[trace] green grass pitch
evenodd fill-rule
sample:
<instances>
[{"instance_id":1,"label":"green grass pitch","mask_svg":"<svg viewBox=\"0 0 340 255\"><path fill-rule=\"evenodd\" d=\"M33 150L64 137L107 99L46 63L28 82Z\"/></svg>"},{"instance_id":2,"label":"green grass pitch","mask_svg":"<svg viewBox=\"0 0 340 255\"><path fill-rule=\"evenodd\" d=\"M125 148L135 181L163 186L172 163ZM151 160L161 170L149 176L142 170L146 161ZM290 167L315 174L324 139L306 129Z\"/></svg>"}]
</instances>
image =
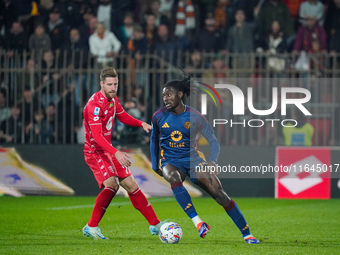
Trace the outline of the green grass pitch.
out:
<instances>
[{"instance_id":1,"label":"green grass pitch","mask_svg":"<svg viewBox=\"0 0 340 255\"><path fill-rule=\"evenodd\" d=\"M201 218L205 220L212 229L205 239L201 239L191 220L187 217L173 198L150 198L156 212L161 220L167 219L179 223L183 230L183 237L179 244L170 245L161 243L158 236L151 236L148 230L148 225L140 213L134 209L127 198L115 197L100 225L104 235L111 240L94 240L83 236L81 230L88 220L90 216L95 197L56 197L30 196L22 198L0 197L0 254L153 254L340 254L340 200L281 200L256 198L248 199L243 198L235 199L249 223L252 234L262 241L260 245L249 245L244 242L238 230L226 213L216 202L209 198L194 198L193 202Z\"/></svg>"}]
</instances>

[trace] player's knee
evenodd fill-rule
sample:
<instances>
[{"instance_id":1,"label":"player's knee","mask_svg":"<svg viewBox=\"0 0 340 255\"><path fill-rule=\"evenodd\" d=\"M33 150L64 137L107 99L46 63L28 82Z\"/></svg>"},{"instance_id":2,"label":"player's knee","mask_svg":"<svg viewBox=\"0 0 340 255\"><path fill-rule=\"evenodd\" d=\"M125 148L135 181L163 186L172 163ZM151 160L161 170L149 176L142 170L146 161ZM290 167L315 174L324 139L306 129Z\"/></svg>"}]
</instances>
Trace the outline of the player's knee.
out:
<instances>
[{"instance_id":1,"label":"player's knee","mask_svg":"<svg viewBox=\"0 0 340 255\"><path fill-rule=\"evenodd\" d=\"M177 182L182 182L181 177L181 175L176 171L173 171L169 172L164 176L167 181L171 184Z\"/></svg>"},{"instance_id":2,"label":"player's knee","mask_svg":"<svg viewBox=\"0 0 340 255\"><path fill-rule=\"evenodd\" d=\"M139 187L136 181L134 181L130 183L130 185L124 187L128 193L131 193L137 190Z\"/></svg>"},{"instance_id":3,"label":"player's knee","mask_svg":"<svg viewBox=\"0 0 340 255\"><path fill-rule=\"evenodd\" d=\"M119 187L119 185L114 177L111 177L109 178L103 182L103 185L106 187L112 188L113 189L117 191L118 191Z\"/></svg>"}]
</instances>

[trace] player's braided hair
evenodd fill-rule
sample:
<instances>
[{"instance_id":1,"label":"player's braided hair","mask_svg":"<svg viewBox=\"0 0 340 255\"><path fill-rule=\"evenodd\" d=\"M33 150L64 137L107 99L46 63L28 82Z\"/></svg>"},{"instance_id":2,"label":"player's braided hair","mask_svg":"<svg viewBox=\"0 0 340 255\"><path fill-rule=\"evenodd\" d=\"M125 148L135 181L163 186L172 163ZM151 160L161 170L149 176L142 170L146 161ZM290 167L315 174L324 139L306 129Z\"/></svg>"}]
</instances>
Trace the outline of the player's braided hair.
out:
<instances>
[{"instance_id":1,"label":"player's braided hair","mask_svg":"<svg viewBox=\"0 0 340 255\"><path fill-rule=\"evenodd\" d=\"M172 87L178 90L184 92L182 93L188 96L190 95L190 89L191 89L190 85L190 81L192 77L192 74L187 74L180 68L179 68L183 73L184 74L184 78L181 80L176 79L170 80L165 83L164 87Z\"/></svg>"}]
</instances>

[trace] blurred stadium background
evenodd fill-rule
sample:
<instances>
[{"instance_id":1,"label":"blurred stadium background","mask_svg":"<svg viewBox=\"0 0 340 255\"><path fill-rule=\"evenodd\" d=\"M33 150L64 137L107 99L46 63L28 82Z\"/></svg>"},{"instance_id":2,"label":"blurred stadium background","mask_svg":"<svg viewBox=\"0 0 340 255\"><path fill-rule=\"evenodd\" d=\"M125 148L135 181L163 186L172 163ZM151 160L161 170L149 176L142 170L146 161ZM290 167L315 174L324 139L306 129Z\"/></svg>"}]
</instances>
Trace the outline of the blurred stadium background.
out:
<instances>
[{"instance_id":1,"label":"blurred stadium background","mask_svg":"<svg viewBox=\"0 0 340 255\"><path fill-rule=\"evenodd\" d=\"M307 106L313 116L305 116L302 121L312 125L312 147L304 147L306 143L292 143L301 147L279 147L288 143L281 126L255 128L233 128L226 126L214 128L221 145L220 165L246 166L273 165L283 161L287 165L308 159L310 164L323 164L335 166L339 163L340 129L340 0L313 1L293 0L232 0L162 1L76 0L71 1L57 0L3 0L0 4L0 147L0 194L23 195L57 195L96 196L99 190L91 172L83 158L83 141L82 110L90 96L99 89L99 72L104 65L114 66L118 70L120 84L118 94L124 108L131 115L150 123L152 114L162 105L161 95L162 85L169 79L182 77L179 67L192 74L195 79L216 83L228 81L238 85L245 93L248 86L254 88L253 101L257 109L269 109L272 101L272 87L299 87L308 89L313 96ZM224 173L220 176L223 185L231 197L252 197L243 201L244 211L260 232L262 241L268 245L254 252L275 252L288 248L288 253L321 253L336 254L338 233L339 222L334 216L339 211L340 180L338 172L293 177L302 181L292 188L278 181L274 174L230 176ZM139 129L124 126L116 119L111 143L135 155L137 181L146 188L154 185L163 189L162 193L152 190L145 192L150 196L170 196L168 187L149 170L149 137ZM13 223L24 219L23 214L13 212L9 209L26 211L7 197L0 197L0 211L4 212L2 221L13 214L6 226L0 228L5 235L0 238L2 245L9 239L14 247L2 246L4 254L14 254L30 244L17 248L16 235L21 238L31 234L27 226L23 229ZM294 224L314 205L325 208L315 211L304 223L312 229L307 234L298 223L295 231L309 237L294 244L294 237L286 239L279 246L280 240L263 224L270 216L271 205L277 206L278 222L271 221L272 225ZM103 45L91 43L91 36L95 35L98 21L106 24L106 32L114 35L116 41L106 49ZM220 93L224 105L216 110L227 119L241 120L232 115L232 101L230 93ZM314 200L297 202L270 200L279 194L284 198L332 198L330 203ZM81 205L92 203L79 197L79 203L74 199L58 201L58 206ZM162 217L172 217L180 213L173 200L168 211L164 211L159 207ZM26 197L25 208L39 204L39 197ZM330 234L332 240L322 236L322 224L332 225ZM313 222L315 216L327 217L328 212L332 214L330 222ZM204 192L189 185L193 196L207 196ZM38 253L28 249L28 254L45 254L49 249L39 247ZM200 139L200 149L209 155L209 147ZM230 249L236 253L250 252L236 245ZM295 233L282 226L280 236ZM140 234L135 230L130 239L120 238L128 243ZM259 119L247 110L244 119ZM266 203L267 211L263 212L258 208L257 203ZM274 119L281 119L279 110L269 116ZM213 107L209 107L207 118L211 123ZM297 215L291 223L284 213L285 209L290 216ZM204 207L205 198L196 198L197 203ZM62 252L57 240L54 253ZM261 211L254 217L248 216L254 213L253 207ZM54 198L41 197L42 204ZM178 216L175 220L186 222L184 217ZM141 254L147 253L149 247L143 247ZM118 203L127 203L123 198L117 198ZM58 220L67 216L54 214ZM112 229L118 225L106 222ZM88 249L99 250L106 245ZM213 243L219 243L219 233ZM45 221L49 221L43 214L39 215ZM135 250L139 243L132 241ZM208 210L212 219L215 212ZM53 231L49 229L48 234L54 236ZM313 240L313 249L308 241ZM81 247L78 252L86 253ZM38 243L31 240L36 248Z\"/></svg>"}]
</instances>

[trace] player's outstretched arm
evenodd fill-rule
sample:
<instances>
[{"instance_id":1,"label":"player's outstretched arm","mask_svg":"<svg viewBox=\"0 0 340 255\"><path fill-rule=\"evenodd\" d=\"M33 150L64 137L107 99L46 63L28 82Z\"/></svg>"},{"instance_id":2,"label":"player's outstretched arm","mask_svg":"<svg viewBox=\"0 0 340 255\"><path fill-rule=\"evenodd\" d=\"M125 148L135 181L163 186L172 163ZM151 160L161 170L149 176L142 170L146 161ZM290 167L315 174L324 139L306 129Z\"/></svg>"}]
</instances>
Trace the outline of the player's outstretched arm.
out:
<instances>
[{"instance_id":1,"label":"player's outstretched arm","mask_svg":"<svg viewBox=\"0 0 340 255\"><path fill-rule=\"evenodd\" d=\"M121 122L126 125L131 126L138 127L142 127L142 124L143 122L133 117L127 113L125 111L119 102L117 98L115 99L116 103L116 116L120 122Z\"/></svg>"},{"instance_id":2,"label":"player's outstretched arm","mask_svg":"<svg viewBox=\"0 0 340 255\"><path fill-rule=\"evenodd\" d=\"M143 122L133 117L127 113L123 110L122 112L118 113L116 113L116 115L119 121L126 125L131 126L138 127L142 127L142 124Z\"/></svg>"}]
</instances>

